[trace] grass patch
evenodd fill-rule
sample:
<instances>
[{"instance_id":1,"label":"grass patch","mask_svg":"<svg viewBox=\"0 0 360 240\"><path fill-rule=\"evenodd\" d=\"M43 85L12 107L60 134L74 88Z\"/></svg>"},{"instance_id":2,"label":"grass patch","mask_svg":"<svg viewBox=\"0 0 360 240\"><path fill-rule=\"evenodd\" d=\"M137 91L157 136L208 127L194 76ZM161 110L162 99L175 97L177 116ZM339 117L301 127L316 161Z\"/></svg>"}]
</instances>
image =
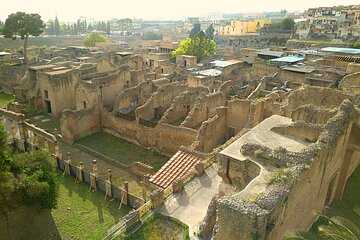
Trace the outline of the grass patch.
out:
<instances>
[{"instance_id":1,"label":"grass patch","mask_svg":"<svg viewBox=\"0 0 360 240\"><path fill-rule=\"evenodd\" d=\"M106 234L108 229L118 222L120 218L127 214L129 209L124 205L119 211L118 207L119 205L117 201L111 202L108 200L104 200L104 193L100 192L90 193L88 187L85 183L76 184L74 178L70 176L64 176L63 178L59 171L59 194L57 208L52 211L52 215L58 228L60 234L63 239L69 239L73 236L76 239L102 239Z\"/></svg>"},{"instance_id":2,"label":"grass patch","mask_svg":"<svg viewBox=\"0 0 360 240\"><path fill-rule=\"evenodd\" d=\"M13 102L14 102L15 98L15 96L6 94L7 93L0 92L0 107L2 108L6 107L8 103Z\"/></svg>"},{"instance_id":3,"label":"grass patch","mask_svg":"<svg viewBox=\"0 0 360 240\"><path fill-rule=\"evenodd\" d=\"M285 168L278 168L277 170L276 168L275 174L271 177L267 179L267 184L268 186L274 184L281 184L285 183L289 180L290 174L289 170Z\"/></svg>"},{"instance_id":4,"label":"grass patch","mask_svg":"<svg viewBox=\"0 0 360 240\"><path fill-rule=\"evenodd\" d=\"M125 164L129 165L134 162L138 161L153 167L155 171L159 170L168 160L169 158L158 153L150 151L142 147L107 133L103 132L99 132L83 138L76 142L97 151L115 160L117 160Z\"/></svg>"},{"instance_id":5,"label":"grass patch","mask_svg":"<svg viewBox=\"0 0 360 240\"><path fill-rule=\"evenodd\" d=\"M126 237L119 239L126 240L183 240L189 239L189 230L187 225L178 220L174 218L162 215L158 213L155 213L146 220L143 225L137 231L130 235Z\"/></svg>"}]
</instances>

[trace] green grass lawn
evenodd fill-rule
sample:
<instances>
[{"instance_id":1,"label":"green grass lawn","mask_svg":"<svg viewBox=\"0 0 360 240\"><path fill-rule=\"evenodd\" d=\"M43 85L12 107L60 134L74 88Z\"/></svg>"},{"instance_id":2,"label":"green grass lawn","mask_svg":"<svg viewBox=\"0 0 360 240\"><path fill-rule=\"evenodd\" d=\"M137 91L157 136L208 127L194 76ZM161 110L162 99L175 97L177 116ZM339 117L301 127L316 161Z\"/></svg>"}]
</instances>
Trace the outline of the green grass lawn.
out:
<instances>
[{"instance_id":1,"label":"green grass lawn","mask_svg":"<svg viewBox=\"0 0 360 240\"><path fill-rule=\"evenodd\" d=\"M332 204L330 210L326 215L335 216L340 216L348 219L358 226L360 229L360 167L357 168L352 175L348 180L342 200L339 202Z\"/></svg>"},{"instance_id":2,"label":"green grass lawn","mask_svg":"<svg viewBox=\"0 0 360 240\"><path fill-rule=\"evenodd\" d=\"M161 215L161 214L156 213L149 217L145 222L137 231L130 235L120 239L125 240L185 240L189 238L188 226L178 220L177 219Z\"/></svg>"},{"instance_id":3,"label":"green grass lawn","mask_svg":"<svg viewBox=\"0 0 360 240\"><path fill-rule=\"evenodd\" d=\"M83 138L77 141L77 143L81 144L97 151L113 159L121 162L128 165L136 161L141 162L153 167L156 172L159 169L166 163L169 158L165 156L161 155L157 153L151 152L144 148L107 133L103 132L99 132Z\"/></svg>"},{"instance_id":4,"label":"green grass lawn","mask_svg":"<svg viewBox=\"0 0 360 240\"><path fill-rule=\"evenodd\" d=\"M116 201L111 202L108 200L104 200L104 193L99 191L94 193L89 192L88 185L82 183L76 184L74 178L70 176L63 176L59 171L59 195L57 209L52 211L52 215L58 228L60 234L63 239L70 239L72 235L76 239L101 239L106 236L107 232L114 224L118 223L119 219L126 215L129 209L125 206L122 206L121 210L118 209L119 203Z\"/></svg>"},{"instance_id":5,"label":"green grass lawn","mask_svg":"<svg viewBox=\"0 0 360 240\"><path fill-rule=\"evenodd\" d=\"M0 107L2 108L6 107L7 104L14 101L15 100L15 96L6 94L7 93L0 92Z\"/></svg>"}]
</instances>

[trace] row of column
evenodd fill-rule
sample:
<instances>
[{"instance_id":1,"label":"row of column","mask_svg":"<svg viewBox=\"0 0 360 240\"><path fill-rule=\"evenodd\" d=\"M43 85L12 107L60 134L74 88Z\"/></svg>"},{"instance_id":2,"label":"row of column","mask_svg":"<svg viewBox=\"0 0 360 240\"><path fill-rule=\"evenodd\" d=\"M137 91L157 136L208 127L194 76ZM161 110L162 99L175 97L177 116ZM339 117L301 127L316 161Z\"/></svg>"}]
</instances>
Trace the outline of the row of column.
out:
<instances>
[{"instance_id":1,"label":"row of column","mask_svg":"<svg viewBox=\"0 0 360 240\"><path fill-rule=\"evenodd\" d=\"M92 160L92 170L89 174L89 183L90 181L89 191L93 192L97 191L98 166L97 160ZM112 187L113 183L112 178L112 169L107 169L107 178L108 179L104 180L105 186L105 199L109 196L112 200L114 197ZM80 162L78 166L76 166L76 176L75 180L78 184L84 181L83 175L84 167L83 162ZM122 204L127 204L129 196L129 185L126 180L124 183L124 189L121 194L122 198L119 209ZM71 175L71 155L68 151L67 158L64 162L64 170L63 175ZM142 198L146 203L146 198L147 188L145 183L142 180L140 183L142 190Z\"/></svg>"}]
</instances>

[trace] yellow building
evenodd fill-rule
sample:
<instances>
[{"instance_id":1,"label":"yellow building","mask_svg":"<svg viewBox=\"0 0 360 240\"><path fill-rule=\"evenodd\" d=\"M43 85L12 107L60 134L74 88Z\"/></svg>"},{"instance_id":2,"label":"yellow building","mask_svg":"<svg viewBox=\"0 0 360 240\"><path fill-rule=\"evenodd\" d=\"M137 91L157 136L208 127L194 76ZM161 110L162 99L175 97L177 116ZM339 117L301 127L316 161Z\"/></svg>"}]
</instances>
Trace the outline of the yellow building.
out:
<instances>
[{"instance_id":1,"label":"yellow building","mask_svg":"<svg viewBox=\"0 0 360 240\"><path fill-rule=\"evenodd\" d=\"M271 19L256 19L254 20L235 20L231 21L231 25L224 26L220 26L218 29L218 35L243 35L255 33L262 28L263 28L265 24L271 24Z\"/></svg>"}]
</instances>

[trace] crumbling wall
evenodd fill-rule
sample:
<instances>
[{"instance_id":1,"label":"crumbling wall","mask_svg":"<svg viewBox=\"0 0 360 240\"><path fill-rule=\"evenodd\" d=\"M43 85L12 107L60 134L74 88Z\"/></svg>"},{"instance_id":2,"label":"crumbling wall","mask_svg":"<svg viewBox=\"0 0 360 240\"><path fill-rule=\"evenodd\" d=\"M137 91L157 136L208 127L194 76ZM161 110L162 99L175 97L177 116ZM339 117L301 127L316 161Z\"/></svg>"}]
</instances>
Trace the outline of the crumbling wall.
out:
<instances>
[{"instance_id":1,"label":"crumbling wall","mask_svg":"<svg viewBox=\"0 0 360 240\"><path fill-rule=\"evenodd\" d=\"M135 110L136 114L136 118L144 119L149 120L154 118L158 116L162 116L172 103L175 97L177 97L181 92L185 91L187 87L185 85L181 85L179 82L175 82L159 87L155 93L149 98L145 104L139 107Z\"/></svg>"},{"instance_id":2,"label":"crumbling wall","mask_svg":"<svg viewBox=\"0 0 360 240\"><path fill-rule=\"evenodd\" d=\"M112 71L116 69L116 65L112 63L111 59L109 58L111 57L104 57L100 59L97 63L97 72L108 72Z\"/></svg>"},{"instance_id":3,"label":"crumbling wall","mask_svg":"<svg viewBox=\"0 0 360 240\"><path fill-rule=\"evenodd\" d=\"M235 99L233 100L228 101L227 105L226 118L226 124L227 126L232 128L236 131L233 132L236 134L238 133L248 124L250 111L251 104L250 100Z\"/></svg>"},{"instance_id":4,"label":"crumbling wall","mask_svg":"<svg viewBox=\"0 0 360 240\"><path fill-rule=\"evenodd\" d=\"M101 95L101 90L99 86L95 86L81 82L78 82L78 83L75 88L76 90L75 96L76 102L76 109L78 110L86 108L91 108L99 104Z\"/></svg>"},{"instance_id":5,"label":"crumbling wall","mask_svg":"<svg viewBox=\"0 0 360 240\"><path fill-rule=\"evenodd\" d=\"M138 84L138 83L146 80L145 75L145 71L141 69L139 70L132 70L130 71L131 77L131 81L134 86Z\"/></svg>"},{"instance_id":6,"label":"crumbling wall","mask_svg":"<svg viewBox=\"0 0 360 240\"><path fill-rule=\"evenodd\" d=\"M248 125L249 127L253 127L255 126L266 118L269 117L269 114L265 114L267 113L266 109L267 109L274 104L272 99L264 98L259 98L261 99L257 99L253 100L252 105L251 103L250 109Z\"/></svg>"},{"instance_id":7,"label":"crumbling wall","mask_svg":"<svg viewBox=\"0 0 360 240\"><path fill-rule=\"evenodd\" d=\"M360 93L360 72L355 72L357 73L353 73L346 76L342 79L339 85L339 89L342 89L345 93L353 95L359 95Z\"/></svg>"},{"instance_id":8,"label":"crumbling wall","mask_svg":"<svg viewBox=\"0 0 360 240\"><path fill-rule=\"evenodd\" d=\"M293 110L299 107L304 105L311 104L315 106L331 109L338 107L345 99L352 99L352 97L346 94L336 90L328 88L317 87L313 87L305 86L307 87L302 87L296 90L291 92L288 97L285 101L281 109L283 115L290 117Z\"/></svg>"},{"instance_id":9,"label":"crumbling wall","mask_svg":"<svg viewBox=\"0 0 360 240\"><path fill-rule=\"evenodd\" d=\"M37 74L38 84L39 90L40 88L41 99L45 99L51 101L51 113L59 117L64 109L76 109L75 90L75 86L78 81L78 76L76 72L72 71L69 71L64 73L58 74L50 74L41 72ZM47 96L45 95L45 91L47 91Z\"/></svg>"},{"instance_id":10,"label":"crumbling wall","mask_svg":"<svg viewBox=\"0 0 360 240\"><path fill-rule=\"evenodd\" d=\"M21 80L24 76L26 72L26 68L25 67L11 66L13 67L4 66L0 64L0 89L6 93L11 95L15 94L14 86L19 86Z\"/></svg>"},{"instance_id":11,"label":"crumbling wall","mask_svg":"<svg viewBox=\"0 0 360 240\"><path fill-rule=\"evenodd\" d=\"M175 126L163 123L160 123L154 128L147 127L136 122L135 121L131 122L115 116L111 112L107 112L104 108L101 123L102 121L103 128L111 130L117 133L126 139L136 142L141 145L145 147L151 147L156 149L163 153L171 155L177 152L180 146L190 146L195 139L197 135L197 131L187 128Z\"/></svg>"},{"instance_id":12,"label":"crumbling wall","mask_svg":"<svg viewBox=\"0 0 360 240\"><path fill-rule=\"evenodd\" d=\"M292 111L291 116L292 120L295 121L303 121L311 123L321 124L325 124L329 119L335 115L336 111L333 111L329 109L323 108L325 107L320 107L309 104L299 107Z\"/></svg>"},{"instance_id":13,"label":"crumbling wall","mask_svg":"<svg viewBox=\"0 0 360 240\"><path fill-rule=\"evenodd\" d=\"M215 116L202 123L201 127L200 127L198 135L192 147L194 149L198 151L207 153L212 151L216 147L224 143L227 139L225 138L226 128L226 108L222 107L217 109L217 112Z\"/></svg>"},{"instance_id":14,"label":"crumbling wall","mask_svg":"<svg viewBox=\"0 0 360 240\"><path fill-rule=\"evenodd\" d=\"M97 111L95 107L91 107L93 108L79 110L75 111L71 110L64 110L62 114L62 118L60 120L60 124L61 132L63 139L67 142L72 143L76 140L96 132L100 131L101 128L99 111Z\"/></svg>"},{"instance_id":15,"label":"crumbling wall","mask_svg":"<svg viewBox=\"0 0 360 240\"><path fill-rule=\"evenodd\" d=\"M272 76L277 72L280 70L275 66L271 65L261 62L256 62L250 67L246 67L239 70L239 74L237 74L241 77L242 81L246 81L249 82L255 79L260 79L264 77L265 76Z\"/></svg>"},{"instance_id":16,"label":"crumbling wall","mask_svg":"<svg viewBox=\"0 0 360 240\"><path fill-rule=\"evenodd\" d=\"M171 106L167 109L162 118L160 122L168 123L172 123L180 119L185 119L188 114L196 101L199 95L203 93L207 94L209 93L208 89L205 88L201 86L198 87L190 88L187 91L180 94L175 98Z\"/></svg>"},{"instance_id":17,"label":"crumbling wall","mask_svg":"<svg viewBox=\"0 0 360 240\"><path fill-rule=\"evenodd\" d=\"M139 83L137 86L130 88L126 89L120 92L116 98L114 105L114 112L121 112L128 113L133 111L140 105L144 104L150 97L155 88L151 80L150 80Z\"/></svg>"},{"instance_id":18,"label":"crumbling wall","mask_svg":"<svg viewBox=\"0 0 360 240\"><path fill-rule=\"evenodd\" d=\"M298 152L294 152L280 147L273 150L264 146L265 144L258 145L244 144L241 150L245 160L233 159L228 156L221 156L222 160L218 161L219 173L227 183L234 185L242 191L229 196L222 197L218 203L218 228L214 239L283 239L285 233L291 229L308 229L316 218L314 211L320 212L334 200L339 200L347 179L355 166L359 164L358 152L351 148L350 142L360 142L360 140L350 141L357 133L358 129L353 127L354 123L359 122L360 113L349 100L345 100L337 110L336 114L329 119L324 125L308 124L301 122L296 122L285 127L277 127L274 131L302 138L311 138L312 144L308 143L306 148ZM270 165L288 171L286 180L282 182L272 182L268 181L276 174L268 166ZM245 165L247 161L252 161L262 168L257 177L256 172L249 170ZM246 181L241 176L250 172L256 173ZM247 219L246 223L242 219Z\"/></svg>"},{"instance_id":19,"label":"crumbling wall","mask_svg":"<svg viewBox=\"0 0 360 240\"><path fill-rule=\"evenodd\" d=\"M198 98L196 102L188 115L184 121L181 125L181 126L193 128L199 127L202 123L203 122L212 117L215 116L217 107L224 106L226 106L226 95L220 92L217 92L212 94L206 95L204 94Z\"/></svg>"},{"instance_id":20,"label":"crumbling wall","mask_svg":"<svg viewBox=\"0 0 360 240\"><path fill-rule=\"evenodd\" d=\"M296 72L280 69L279 69L277 77L277 79L281 81L281 82L285 82L289 81L291 84L299 85L304 84L306 83L305 78L305 73Z\"/></svg>"},{"instance_id":21,"label":"crumbling wall","mask_svg":"<svg viewBox=\"0 0 360 240\"><path fill-rule=\"evenodd\" d=\"M123 66L112 72L98 73L84 76L80 77L83 84L89 84L95 88L97 85L100 89L100 98L103 104L107 106L113 106L114 100L119 93L124 89L135 86L137 82L136 80L134 81L131 80L131 75L129 70L127 66Z\"/></svg>"}]
</instances>

